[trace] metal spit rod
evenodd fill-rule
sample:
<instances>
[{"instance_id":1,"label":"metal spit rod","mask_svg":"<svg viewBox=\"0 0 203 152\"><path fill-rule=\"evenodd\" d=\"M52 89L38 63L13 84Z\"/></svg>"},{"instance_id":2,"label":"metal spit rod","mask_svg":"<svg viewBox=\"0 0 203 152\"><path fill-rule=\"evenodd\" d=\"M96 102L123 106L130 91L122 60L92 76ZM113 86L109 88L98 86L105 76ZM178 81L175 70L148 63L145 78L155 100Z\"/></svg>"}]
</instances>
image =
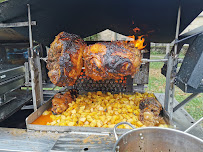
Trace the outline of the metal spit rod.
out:
<instances>
[{"instance_id":1,"label":"metal spit rod","mask_svg":"<svg viewBox=\"0 0 203 152\"><path fill-rule=\"evenodd\" d=\"M200 119L187 129L183 132L188 132L194 127L202 121L203 121L203 117Z\"/></svg>"},{"instance_id":2,"label":"metal spit rod","mask_svg":"<svg viewBox=\"0 0 203 152\"><path fill-rule=\"evenodd\" d=\"M144 63L153 62L166 62L169 60L167 59L146 59L144 58L140 60ZM47 62L47 58L39 58L42 60L46 62ZM182 63L183 59L181 58L179 58L178 61L180 63Z\"/></svg>"},{"instance_id":3,"label":"metal spit rod","mask_svg":"<svg viewBox=\"0 0 203 152\"><path fill-rule=\"evenodd\" d=\"M169 60L167 59L142 59L140 60L144 63L149 62L167 62Z\"/></svg>"},{"instance_id":4,"label":"metal spit rod","mask_svg":"<svg viewBox=\"0 0 203 152\"><path fill-rule=\"evenodd\" d=\"M33 50L33 44L32 35L31 22L30 8L30 6L31 5L27 4L28 10L28 20L29 34L29 41L30 45L31 57L35 56L34 55Z\"/></svg>"},{"instance_id":5,"label":"metal spit rod","mask_svg":"<svg viewBox=\"0 0 203 152\"><path fill-rule=\"evenodd\" d=\"M141 60L143 63L152 62L168 62L168 59L141 59ZM179 58L178 61L180 63L182 63L183 59L181 58Z\"/></svg>"}]
</instances>

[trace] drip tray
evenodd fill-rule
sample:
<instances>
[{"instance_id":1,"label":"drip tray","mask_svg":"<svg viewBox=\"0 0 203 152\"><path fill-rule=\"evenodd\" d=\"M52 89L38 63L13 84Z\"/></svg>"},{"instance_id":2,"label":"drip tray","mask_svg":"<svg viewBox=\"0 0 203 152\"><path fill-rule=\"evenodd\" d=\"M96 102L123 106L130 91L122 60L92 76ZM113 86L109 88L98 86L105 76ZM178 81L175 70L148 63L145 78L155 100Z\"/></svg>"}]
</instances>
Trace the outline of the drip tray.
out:
<instances>
[{"instance_id":1,"label":"drip tray","mask_svg":"<svg viewBox=\"0 0 203 152\"><path fill-rule=\"evenodd\" d=\"M112 133L113 129L114 128L108 128L92 127L88 127L64 126L59 126L43 125L39 125L33 124L31 123L37 119L37 118L41 116L44 111L49 109L50 107L51 109L51 103L52 97L50 100L43 105L36 111L32 113L32 114L27 117L26 121L27 129L41 131L49 131L66 132L72 132L70 131L77 132L87 132L104 133ZM167 124L168 123L169 125L168 117L164 109L163 111L163 116ZM118 133L125 133L125 132L130 129L118 129ZM157 100L159 101L158 98Z\"/></svg>"}]
</instances>

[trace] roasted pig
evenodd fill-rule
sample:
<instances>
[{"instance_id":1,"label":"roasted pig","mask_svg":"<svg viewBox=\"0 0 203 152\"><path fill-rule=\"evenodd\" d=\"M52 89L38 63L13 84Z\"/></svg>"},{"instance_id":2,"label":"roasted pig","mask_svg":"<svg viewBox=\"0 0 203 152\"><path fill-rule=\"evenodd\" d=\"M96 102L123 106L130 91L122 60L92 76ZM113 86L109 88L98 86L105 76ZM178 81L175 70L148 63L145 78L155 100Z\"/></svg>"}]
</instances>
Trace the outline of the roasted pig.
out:
<instances>
[{"instance_id":1,"label":"roasted pig","mask_svg":"<svg viewBox=\"0 0 203 152\"><path fill-rule=\"evenodd\" d=\"M51 109L53 114L60 114L67 110L69 106L69 105L67 104L72 103L73 100L74 102L77 96L78 92L78 91L73 89L71 90L70 90L67 92L63 94L59 93L56 94L52 100L52 109Z\"/></svg>"},{"instance_id":2,"label":"roasted pig","mask_svg":"<svg viewBox=\"0 0 203 152\"><path fill-rule=\"evenodd\" d=\"M162 105L154 98L153 97L150 97L146 98L140 101L139 107L141 111L140 110L139 119L144 125L149 126L156 126L160 124L165 123L163 119L164 118L160 116L160 113L162 109Z\"/></svg>"},{"instance_id":3,"label":"roasted pig","mask_svg":"<svg viewBox=\"0 0 203 152\"><path fill-rule=\"evenodd\" d=\"M49 71L48 74L49 77L51 82L56 85L61 87L64 86L72 86L78 78L80 75L83 64L82 55L83 57L83 51L86 46L85 42L78 36L74 34L70 34L65 32L61 32L56 36L54 41L51 44L48 53L47 67Z\"/></svg>"},{"instance_id":4,"label":"roasted pig","mask_svg":"<svg viewBox=\"0 0 203 152\"><path fill-rule=\"evenodd\" d=\"M139 50L129 43L121 42L117 41L119 42L113 42L109 43L107 42L101 43L97 43L93 45L87 46L84 51L83 58L84 58L85 74L96 81L106 79L118 79L122 76L126 76L129 75L134 76L134 74L138 71L141 64L141 54Z\"/></svg>"}]
</instances>

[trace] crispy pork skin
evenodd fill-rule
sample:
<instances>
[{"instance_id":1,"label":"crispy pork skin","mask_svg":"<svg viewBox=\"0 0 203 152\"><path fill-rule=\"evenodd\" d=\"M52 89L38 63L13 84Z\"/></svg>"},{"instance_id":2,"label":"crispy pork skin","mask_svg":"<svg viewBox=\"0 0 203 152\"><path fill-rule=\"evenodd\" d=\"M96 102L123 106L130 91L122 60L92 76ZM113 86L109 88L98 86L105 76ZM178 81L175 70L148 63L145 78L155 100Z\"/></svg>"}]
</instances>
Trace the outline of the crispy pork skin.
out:
<instances>
[{"instance_id":1,"label":"crispy pork skin","mask_svg":"<svg viewBox=\"0 0 203 152\"><path fill-rule=\"evenodd\" d=\"M154 98L152 97L148 97L140 101L139 107L140 109L141 110L139 115L139 119L144 125L149 126L156 126L160 124L165 123L163 119L164 118L160 116L160 113L162 109L162 105Z\"/></svg>"},{"instance_id":2,"label":"crispy pork skin","mask_svg":"<svg viewBox=\"0 0 203 152\"><path fill-rule=\"evenodd\" d=\"M141 64L141 55L140 51L131 45L127 43L119 41L118 42L114 42L108 43L109 42L103 43L98 43L86 47L83 56L84 58L85 74L96 81L106 79L118 79L122 76L132 75L130 76L132 76L138 71Z\"/></svg>"},{"instance_id":3,"label":"crispy pork skin","mask_svg":"<svg viewBox=\"0 0 203 152\"><path fill-rule=\"evenodd\" d=\"M65 32L61 32L56 36L54 41L51 44L48 53L47 67L49 71L48 74L49 77L51 82L56 85L61 87L64 86L72 86L78 78L80 75L83 64L83 62L82 58L84 49L86 46L85 42L78 36L74 34L70 34Z\"/></svg>"},{"instance_id":4,"label":"crispy pork skin","mask_svg":"<svg viewBox=\"0 0 203 152\"><path fill-rule=\"evenodd\" d=\"M69 105L67 104L72 103L73 100L74 102L78 94L78 91L74 89L72 89L67 92L63 94L61 93L57 93L52 100L52 109L51 109L53 114L60 114L67 110L69 106Z\"/></svg>"}]
</instances>

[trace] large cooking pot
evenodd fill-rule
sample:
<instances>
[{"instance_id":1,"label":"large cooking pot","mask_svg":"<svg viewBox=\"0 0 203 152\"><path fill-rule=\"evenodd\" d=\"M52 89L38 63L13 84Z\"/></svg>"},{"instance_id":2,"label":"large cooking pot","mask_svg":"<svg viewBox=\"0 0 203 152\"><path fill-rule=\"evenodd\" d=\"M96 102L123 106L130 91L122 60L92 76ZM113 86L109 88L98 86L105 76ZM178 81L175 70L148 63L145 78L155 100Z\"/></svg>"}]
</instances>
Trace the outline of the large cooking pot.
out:
<instances>
[{"instance_id":1,"label":"large cooking pot","mask_svg":"<svg viewBox=\"0 0 203 152\"><path fill-rule=\"evenodd\" d=\"M203 152L203 140L200 139L188 133L173 129L156 127L149 127L136 129L135 127L130 124L126 122L121 122L114 127L114 133L117 141L116 142L114 146L113 152L143 152ZM133 129L124 134L118 139L118 137L116 133L116 128L122 124L126 124L130 125ZM187 129L188 132L191 129Z\"/></svg>"}]
</instances>

